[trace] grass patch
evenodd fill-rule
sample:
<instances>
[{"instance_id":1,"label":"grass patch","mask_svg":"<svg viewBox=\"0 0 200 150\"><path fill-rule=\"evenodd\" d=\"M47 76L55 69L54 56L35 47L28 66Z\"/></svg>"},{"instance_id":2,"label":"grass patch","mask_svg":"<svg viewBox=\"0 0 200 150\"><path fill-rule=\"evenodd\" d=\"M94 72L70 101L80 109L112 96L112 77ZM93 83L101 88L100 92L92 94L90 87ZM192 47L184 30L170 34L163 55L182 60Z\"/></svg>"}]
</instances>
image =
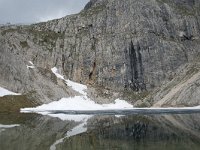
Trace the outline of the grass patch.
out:
<instances>
[{"instance_id":1,"label":"grass patch","mask_svg":"<svg viewBox=\"0 0 200 150\"><path fill-rule=\"evenodd\" d=\"M126 99L132 103L134 103L139 100L143 100L145 98L149 95L149 92L147 91L139 92L129 91L125 91L124 90L123 95L122 97Z\"/></svg>"},{"instance_id":2,"label":"grass patch","mask_svg":"<svg viewBox=\"0 0 200 150\"><path fill-rule=\"evenodd\" d=\"M8 96L0 97L0 113L4 113L8 112L6 113L15 112L20 112L21 107L22 108L29 107L34 107L38 105L34 100L30 99L29 95L18 95L16 96L10 95Z\"/></svg>"},{"instance_id":3,"label":"grass patch","mask_svg":"<svg viewBox=\"0 0 200 150\"><path fill-rule=\"evenodd\" d=\"M51 30L43 29L35 29L34 26L30 25L31 26L24 26L22 27L18 26L12 27L2 28L1 35L4 36L9 33L13 33L17 32L17 33L26 35L30 35L29 38L30 36L35 44L45 47L43 49L51 51L55 48L56 44L56 42L59 38L62 39L64 38L64 33L58 33ZM20 44L22 48L29 48L27 41L21 41Z\"/></svg>"},{"instance_id":4,"label":"grass patch","mask_svg":"<svg viewBox=\"0 0 200 150\"><path fill-rule=\"evenodd\" d=\"M53 49L56 45L56 42L59 38L62 39L64 38L64 33L57 33L53 31L47 30L49 31L45 30L36 30L32 27L30 27L26 29L28 33L32 35L33 37L33 42L41 46L47 47L46 48L46 50L53 51Z\"/></svg>"}]
</instances>

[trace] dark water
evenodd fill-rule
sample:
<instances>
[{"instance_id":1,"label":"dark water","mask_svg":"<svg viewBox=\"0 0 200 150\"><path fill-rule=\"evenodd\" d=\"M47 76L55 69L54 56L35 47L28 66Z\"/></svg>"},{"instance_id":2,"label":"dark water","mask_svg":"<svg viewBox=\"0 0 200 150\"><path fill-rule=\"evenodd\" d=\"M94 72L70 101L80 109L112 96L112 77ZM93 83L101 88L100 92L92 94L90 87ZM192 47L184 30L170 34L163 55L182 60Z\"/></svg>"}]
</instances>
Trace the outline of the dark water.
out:
<instances>
[{"instance_id":1,"label":"dark water","mask_svg":"<svg viewBox=\"0 0 200 150\"><path fill-rule=\"evenodd\" d=\"M97 115L88 117L87 119L81 122L69 121L63 121L59 119L48 116L44 116L35 114L0 114L0 150L52 150L56 148L58 150L200 150L200 113L195 113L193 114L151 114L153 115L142 114L121 116L107 115ZM18 126L10 128L4 125L13 125L13 124Z\"/></svg>"}]
</instances>

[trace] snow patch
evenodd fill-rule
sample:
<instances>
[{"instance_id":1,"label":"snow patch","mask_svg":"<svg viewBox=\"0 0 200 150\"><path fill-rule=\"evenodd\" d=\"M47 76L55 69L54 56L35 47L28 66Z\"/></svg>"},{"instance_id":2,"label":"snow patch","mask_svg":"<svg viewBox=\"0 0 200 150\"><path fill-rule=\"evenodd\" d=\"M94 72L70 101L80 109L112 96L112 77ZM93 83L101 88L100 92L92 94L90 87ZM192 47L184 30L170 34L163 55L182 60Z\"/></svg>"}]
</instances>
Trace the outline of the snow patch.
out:
<instances>
[{"instance_id":1,"label":"snow patch","mask_svg":"<svg viewBox=\"0 0 200 150\"><path fill-rule=\"evenodd\" d=\"M183 31L180 31L179 33L179 37L183 37L187 34Z\"/></svg>"},{"instance_id":2,"label":"snow patch","mask_svg":"<svg viewBox=\"0 0 200 150\"><path fill-rule=\"evenodd\" d=\"M8 95L22 95L19 93L15 93L4 88L0 87L0 97L2 97Z\"/></svg>"},{"instance_id":3,"label":"snow patch","mask_svg":"<svg viewBox=\"0 0 200 150\"><path fill-rule=\"evenodd\" d=\"M28 70L30 67L32 69L36 68L35 67L32 61L29 61L29 64L31 65L26 65Z\"/></svg>"},{"instance_id":4,"label":"snow patch","mask_svg":"<svg viewBox=\"0 0 200 150\"><path fill-rule=\"evenodd\" d=\"M133 105L130 104L124 100L116 99L114 105L113 103L111 104L105 104L101 105L105 108L116 109L129 109L133 108Z\"/></svg>"},{"instance_id":5,"label":"snow patch","mask_svg":"<svg viewBox=\"0 0 200 150\"><path fill-rule=\"evenodd\" d=\"M6 129L20 126L19 124L7 125L0 124L0 128L2 128Z\"/></svg>"},{"instance_id":6,"label":"snow patch","mask_svg":"<svg viewBox=\"0 0 200 150\"><path fill-rule=\"evenodd\" d=\"M65 80L67 85L71 87L72 89L80 93L81 94L86 96L87 95L86 90L87 90L87 86L79 83L74 82L69 80Z\"/></svg>"},{"instance_id":7,"label":"snow patch","mask_svg":"<svg viewBox=\"0 0 200 150\"><path fill-rule=\"evenodd\" d=\"M115 103L107 104L98 104L91 100L87 97L83 96L74 96L76 97L62 98L61 100L52 102L48 104L44 104L35 108L25 108L20 110L23 112L47 112L48 115L48 111L53 110L90 110L103 110L120 109L129 109L133 108L133 106L125 101L123 100L118 100L120 99L115 100Z\"/></svg>"},{"instance_id":8,"label":"snow patch","mask_svg":"<svg viewBox=\"0 0 200 150\"><path fill-rule=\"evenodd\" d=\"M200 109L200 106L192 107L184 107L180 108L176 107L160 108L133 108L133 106L125 101L123 100L118 100L120 99L115 100L115 103L107 104L98 104L88 98L89 97L83 96L74 96L76 97L62 98L61 100L52 102L48 104L44 104L35 108L27 108L21 109L21 112L28 113L32 112L39 113L44 115L48 115L54 117L60 118L62 120L72 120L78 122L83 122L83 120L86 120L90 118L92 116L90 115L76 115L56 114L52 114L52 111L58 111L58 112L63 110L63 111L67 110L76 111L80 110L85 111L89 110L93 111L97 110L125 110L123 109L132 110L175 110L194 109Z\"/></svg>"},{"instance_id":9,"label":"snow patch","mask_svg":"<svg viewBox=\"0 0 200 150\"><path fill-rule=\"evenodd\" d=\"M56 75L56 77L64 80L64 76L63 76L58 73L58 69L55 67L50 70Z\"/></svg>"},{"instance_id":10,"label":"snow patch","mask_svg":"<svg viewBox=\"0 0 200 150\"><path fill-rule=\"evenodd\" d=\"M28 62L33 66L34 66L33 62L31 61Z\"/></svg>"},{"instance_id":11,"label":"snow patch","mask_svg":"<svg viewBox=\"0 0 200 150\"><path fill-rule=\"evenodd\" d=\"M27 69L31 69L29 68L33 69L36 67L32 66L28 66L27 64Z\"/></svg>"},{"instance_id":12,"label":"snow patch","mask_svg":"<svg viewBox=\"0 0 200 150\"><path fill-rule=\"evenodd\" d=\"M87 86L79 83L74 82L69 80L65 80L63 75L59 74L58 69L55 67L51 69L52 71L56 76L56 77L61 79L64 80L67 85L68 86L69 86L74 90L80 93L81 94L86 96L87 95L86 90L87 90Z\"/></svg>"},{"instance_id":13,"label":"snow patch","mask_svg":"<svg viewBox=\"0 0 200 150\"><path fill-rule=\"evenodd\" d=\"M0 133L6 130L7 129L16 127L21 126L19 124L7 125L0 124Z\"/></svg>"}]
</instances>

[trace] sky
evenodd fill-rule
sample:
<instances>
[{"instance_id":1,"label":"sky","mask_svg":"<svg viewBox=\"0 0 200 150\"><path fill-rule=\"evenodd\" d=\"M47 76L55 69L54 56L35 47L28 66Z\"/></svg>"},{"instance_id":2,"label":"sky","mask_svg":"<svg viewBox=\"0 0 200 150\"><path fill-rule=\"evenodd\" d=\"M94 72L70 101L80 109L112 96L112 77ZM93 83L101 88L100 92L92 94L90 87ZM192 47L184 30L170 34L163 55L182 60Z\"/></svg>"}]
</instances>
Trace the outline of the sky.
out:
<instances>
[{"instance_id":1,"label":"sky","mask_svg":"<svg viewBox=\"0 0 200 150\"><path fill-rule=\"evenodd\" d=\"M13 24L20 23L33 23L46 21L63 17L67 15L74 14L79 12L83 9L85 5L89 0L0 0L0 24L4 24L9 23Z\"/></svg>"}]
</instances>

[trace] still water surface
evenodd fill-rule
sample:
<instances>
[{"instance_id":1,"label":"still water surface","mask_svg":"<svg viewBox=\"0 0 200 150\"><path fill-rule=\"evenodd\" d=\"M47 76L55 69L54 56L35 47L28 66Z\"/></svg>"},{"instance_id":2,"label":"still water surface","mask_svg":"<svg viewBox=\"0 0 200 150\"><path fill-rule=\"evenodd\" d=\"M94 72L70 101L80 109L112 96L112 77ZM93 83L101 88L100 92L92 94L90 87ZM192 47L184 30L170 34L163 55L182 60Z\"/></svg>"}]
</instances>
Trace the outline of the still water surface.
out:
<instances>
[{"instance_id":1,"label":"still water surface","mask_svg":"<svg viewBox=\"0 0 200 150\"><path fill-rule=\"evenodd\" d=\"M63 114L63 120L55 117L45 116L34 114L29 114L14 113L10 114L0 114L0 150L74 150L200 150L200 113L180 114L135 114L122 116L108 115L95 115L91 116L71 115L72 116ZM71 117L75 121L67 120L65 119ZM81 119L74 119L76 118L83 118Z\"/></svg>"}]
</instances>

